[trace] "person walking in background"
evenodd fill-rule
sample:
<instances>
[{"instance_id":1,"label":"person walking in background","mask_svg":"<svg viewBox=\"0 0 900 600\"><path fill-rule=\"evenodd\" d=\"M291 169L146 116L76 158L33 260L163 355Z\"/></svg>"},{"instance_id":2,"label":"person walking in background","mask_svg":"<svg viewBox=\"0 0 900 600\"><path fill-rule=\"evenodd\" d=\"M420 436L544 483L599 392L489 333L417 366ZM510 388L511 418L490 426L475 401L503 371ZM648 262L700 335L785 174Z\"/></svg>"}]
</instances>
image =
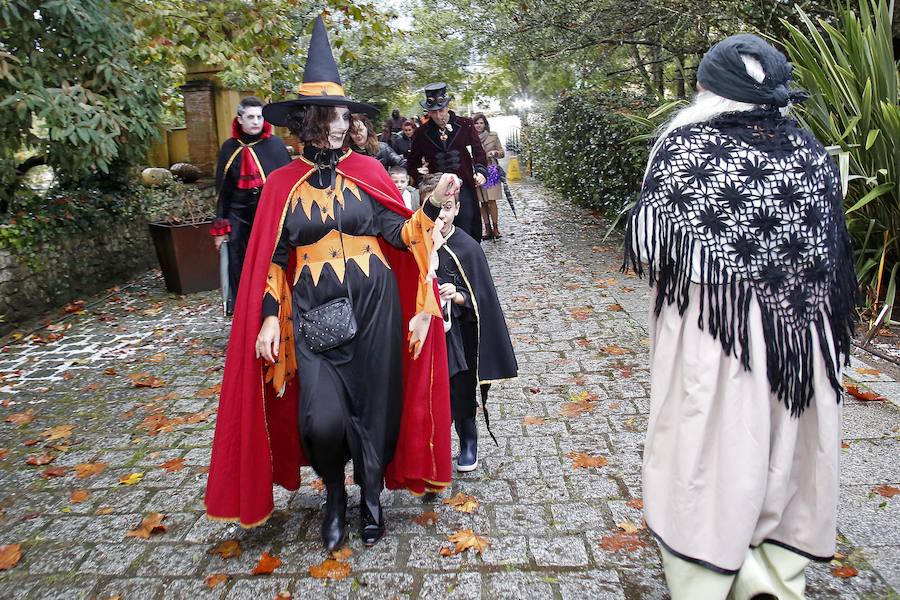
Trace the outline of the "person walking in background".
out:
<instances>
[{"instance_id":1,"label":"person walking in background","mask_svg":"<svg viewBox=\"0 0 900 600\"><path fill-rule=\"evenodd\" d=\"M757 36L743 34L727 38L710 49L699 64L697 97L667 124L651 152L639 201L629 217L625 261L656 288L650 327L651 407L643 459L643 498L647 525L660 544L667 583L673 600L711 600L763 598L801 599L805 588L805 568L810 560L829 561L834 555L841 438L842 367L849 361L857 291L850 239L845 225L838 169L822 144L786 114L790 103L806 96L789 90L791 66L780 52Z\"/></svg>"},{"instance_id":2,"label":"person walking in background","mask_svg":"<svg viewBox=\"0 0 900 600\"><path fill-rule=\"evenodd\" d=\"M218 195L215 219L210 230L217 250L227 239L228 267L228 293L225 311L227 315L233 314L246 250L254 220L260 194L267 177L276 169L292 161L282 140L272 136L272 127L262 116L263 104L255 95L241 99L232 123L232 135L222 146L219 152L215 178Z\"/></svg>"},{"instance_id":3,"label":"person walking in background","mask_svg":"<svg viewBox=\"0 0 900 600\"><path fill-rule=\"evenodd\" d=\"M421 174L441 172L456 174L462 181L460 192L460 211L456 221L456 225L478 241L482 239L482 223L475 189L487 180L487 158L472 120L455 114L449 107L454 96L448 94L446 83L434 83L424 86L425 99L419 103L427 112L429 121L415 132L407 166L411 179L417 181Z\"/></svg>"},{"instance_id":4,"label":"person walking in background","mask_svg":"<svg viewBox=\"0 0 900 600\"><path fill-rule=\"evenodd\" d=\"M361 113L352 114L353 120L349 134L352 143L351 148L356 152L376 158L386 170L395 166L406 167L406 160L395 152L387 143L378 140L369 117Z\"/></svg>"},{"instance_id":5,"label":"person walking in background","mask_svg":"<svg viewBox=\"0 0 900 600\"><path fill-rule=\"evenodd\" d=\"M408 161L409 155L412 148L412 142L415 131L415 124L407 119L403 124L401 132L397 135L393 137L392 144L394 151Z\"/></svg>"},{"instance_id":6,"label":"person walking in background","mask_svg":"<svg viewBox=\"0 0 900 600\"><path fill-rule=\"evenodd\" d=\"M399 109L394 108L391 114L391 118L386 121L382 133L379 140L388 144L391 144L395 136L399 135L402 129L404 121Z\"/></svg>"},{"instance_id":7,"label":"person walking in background","mask_svg":"<svg viewBox=\"0 0 900 600\"><path fill-rule=\"evenodd\" d=\"M497 133L491 131L489 123L484 114L478 113L473 116L474 125L487 157L488 173L487 180L483 186L479 186L477 190L484 230L483 235L484 239L498 239L502 237L498 226L498 212L497 201L502 198L501 171L500 173L499 159L504 157L504 150Z\"/></svg>"}]
</instances>

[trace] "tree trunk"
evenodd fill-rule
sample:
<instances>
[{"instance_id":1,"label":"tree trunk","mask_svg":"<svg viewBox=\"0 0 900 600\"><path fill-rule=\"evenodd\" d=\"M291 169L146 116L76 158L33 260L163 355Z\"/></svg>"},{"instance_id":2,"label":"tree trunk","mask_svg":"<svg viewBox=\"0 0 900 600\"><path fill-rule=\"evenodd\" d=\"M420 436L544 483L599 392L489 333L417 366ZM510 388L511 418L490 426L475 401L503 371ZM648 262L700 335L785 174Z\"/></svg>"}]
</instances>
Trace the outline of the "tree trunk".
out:
<instances>
[{"instance_id":1,"label":"tree trunk","mask_svg":"<svg viewBox=\"0 0 900 600\"><path fill-rule=\"evenodd\" d=\"M641 79L646 94L652 96L656 95L654 89L651 79L643 63L643 60L637 46L631 43L629 47L634 65Z\"/></svg>"},{"instance_id":2,"label":"tree trunk","mask_svg":"<svg viewBox=\"0 0 900 600\"><path fill-rule=\"evenodd\" d=\"M677 53L674 55L676 63L676 76L675 80L676 86L676 94L678 98L683 99L686 97L684 65L684 57L682 53Z\"/></svg>"},{"instance_id":3,"label":"tree trunk","mask_svg":"<svg viewBox=\"0 0 900 600\"><path fill-rule=\"evenodd\" d=\"M665 97L664 63L662 60L662 48L658 46L653 47L652 59L654 63L652 67L654 85L657 95L662 101Z\"/></svg>"}]
</instances>

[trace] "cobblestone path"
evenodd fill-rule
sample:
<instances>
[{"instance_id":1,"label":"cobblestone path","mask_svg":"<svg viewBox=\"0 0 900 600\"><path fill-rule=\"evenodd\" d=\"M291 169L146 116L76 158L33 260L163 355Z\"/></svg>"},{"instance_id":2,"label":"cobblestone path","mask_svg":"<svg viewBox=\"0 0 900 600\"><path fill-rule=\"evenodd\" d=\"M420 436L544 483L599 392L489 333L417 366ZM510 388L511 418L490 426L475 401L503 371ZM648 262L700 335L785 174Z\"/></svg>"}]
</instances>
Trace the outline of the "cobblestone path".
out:
<instances>
[{"instance_id":1,"label":"cobblestone path","mask_svg":"<svg viewBox=\"0 0 900 600\"><path fill-rule=\"evenodd\" d=\"M520 379L495 388L490 407L498 448L483 436L480 470L457 478L451 491L431 505L402 492L384 493L388 534L374 549L363 549L354 534L349 577L328 582L311 576L309 569L326 559L318 541L319 507L325 492L309 470L298 493L277 492L277 511L267 525L250 531L205 520L202 501L227 331L215 293L180 298L165 294L159 274L146 275L21 339L7 338L0 354L0 544L21 544L21 561L0 574L0 598L52 599L272 598L283 590L298 598L667 598L657 549L641 523L640 457L648 409L647 336L647 290L642 283L618 273L619 252L614 244L601 244L603 224L529 182L516 187L521 218L515 222L506 210L503 241L485 244L514 337L521 370ZM856 361L848 374L890 397L888 402L847 401L838 564L816 566L809 571L809 598L889 598L900 588L900 497L886 498L899 483L900 384ZM451 533L468 528L491 543L481 554L441 555ZM144 539L126 535L152 512L165 514L164 530ZM263 551L283 561L271 575L251 575ZM480 502L470 514L442 502L461 491ZM232 538L240 541L241 555L226 560L208 550ZM349 520L354 533L358 519L358 490L354 485ZM832 573L837 566L853 566L859 573L842 579ZM206 578L218 573L229 576L212 589Z\"/></svg>"}]
</instances>

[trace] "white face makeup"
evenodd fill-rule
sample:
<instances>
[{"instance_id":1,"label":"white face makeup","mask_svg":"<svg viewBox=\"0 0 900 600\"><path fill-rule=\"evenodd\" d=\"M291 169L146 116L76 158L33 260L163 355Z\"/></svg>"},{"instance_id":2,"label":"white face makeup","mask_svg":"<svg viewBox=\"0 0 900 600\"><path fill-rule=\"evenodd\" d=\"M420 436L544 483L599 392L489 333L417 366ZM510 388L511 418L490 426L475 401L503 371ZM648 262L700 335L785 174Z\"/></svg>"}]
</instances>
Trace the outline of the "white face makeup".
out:
<instances>
[{"instance_id":1,"label":"white face makeup","mask_svg":"<svg viewBox=\"0 0 900 600\"><path fill-rule=\"evenodd\" d=\"M350 112L346 105L335 106L332 115L332 119L329 124L329 135L328 140L330 149L339 149L343 146L345 137L350 125Z\"/></svg>"},{"instance_id":2,"label":"white face makeup","mask_svg":"<svg viewBox=\"0 0 900 600\"><path fill-rule=\"evenodd\" d=\"M253 106L243 108L243 115L238 115L237 120L243 132L248 135L258 135L262 130L264 120L262 114L262 107Z\"/></svg>"}]
</instances>

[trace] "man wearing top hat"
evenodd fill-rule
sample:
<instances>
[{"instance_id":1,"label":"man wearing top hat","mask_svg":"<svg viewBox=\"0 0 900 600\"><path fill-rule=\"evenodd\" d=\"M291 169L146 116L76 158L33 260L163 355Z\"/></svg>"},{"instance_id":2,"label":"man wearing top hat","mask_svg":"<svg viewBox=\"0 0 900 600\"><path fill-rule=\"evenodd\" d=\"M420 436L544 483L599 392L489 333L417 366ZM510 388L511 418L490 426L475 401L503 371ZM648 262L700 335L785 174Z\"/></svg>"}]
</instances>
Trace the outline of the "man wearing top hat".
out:
<instances>
[{"instance_id":1,"label":"man wearing top hat","mask_svg":"<svg viewBox=\"0 0 900 600\"><path fill-rule=\"evenodd\" d=\"M458 116L448 107L454 96L448 94L446 83L431 83L424 87L425 99L419 103L428 114L429 121L415 132L407 164L408 171L413 181L421 175L419 169L432 173L453 173L462 180L459 213L455 224L479 242L483 238L480 212L475 190L486 181L487 173L487 158L472 119Z\"/></svg>"}]
</instances>

